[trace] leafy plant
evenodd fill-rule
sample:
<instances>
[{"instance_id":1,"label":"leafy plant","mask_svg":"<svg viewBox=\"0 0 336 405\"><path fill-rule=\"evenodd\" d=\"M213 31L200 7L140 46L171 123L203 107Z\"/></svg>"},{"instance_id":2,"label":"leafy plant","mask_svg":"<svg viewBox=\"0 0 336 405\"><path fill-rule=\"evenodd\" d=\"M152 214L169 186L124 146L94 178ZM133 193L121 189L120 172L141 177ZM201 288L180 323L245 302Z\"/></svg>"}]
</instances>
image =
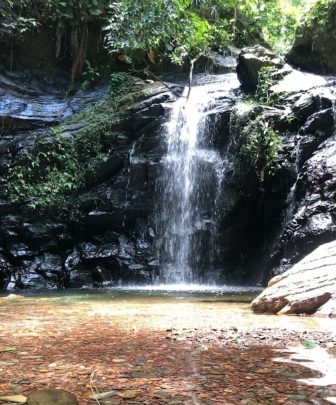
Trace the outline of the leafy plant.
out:
<instances>
[{"instance_id":1,"label":"leafy plant","mask_svg":"<svg viewBox=\"0 0 336 405\"><path fill-rule=\"evenodd\" d=\"M277 101L277 96L271 91L271 87L279 81L271 74L275 72L273 68L268 66L266 66L261 68L258 74L258 83L256 91L254 96L257 101L263 104L270 105Z\"/></svg>"},{"instance_id":2,"label":"leafy plant","mask_svg":"<svg viewBox=\"0 0 336 405\"><path fill-rule=\"evenodd\" d=\"M261 184L264 182L266 176L272 175L277 167L278 154L281 148L281 144L277 132L272 129L268 123L260 117L258 117L247 126L241 135L243 140L239 155L241 161L243 161L249 165L255 172Z\"/></svg>"},{"instance_id":3,"label":"leafy plant","mask_svg":"<svg viewBox=\"0 0 336 405\"><path fill-rule=\"evenodd\" d=\"M0 36L6 34L16 35L20 35L27 31L31 30L31 29L39 26L39 23L33 18L19 15L14 12L14 2L11 0L4 0L0 5Z\"/></svg>"},{"instance_id":4,"label":"leafy plant","mask_svg":"<svg viewBox=\"0 0 336 405\"><path fill-rule=\"evenodd\" d=\"M0 10L0 19L3 27L0 31L8 30L15 34L39 26L49 26L56 30L56 57L60 56L62 50L68 49L72 59L71 76L73 80L80 78L84 70L88 70L85 62L88 58L89 42L89 33L92 28L100 33L96 48L101 50L105 31L107 48L123 62L132 63L143 60L147 54L147 62L153 63L168 57L173 63L181 64L186 60L191 60L210 49L223 50L231 44L240 47L257 43L267 43L279 51L283 51L293 39L299 16L303 9L304 0L157 0L153 1L147 0L71 0L67 1L57 0L23 0L19 2L11 0L3 0ZM86 86L90 86L92 71L90 79L84 78ZM331 3L331 0L320 0L321 3Z\"/></svg>"},{"instance_id":5,"label":"leafy plant","mask_svg":"<svg viewBox=\"0 0 336 405\"><path fill-rule=\"evenodd\" d=\"M93 66L88 59L85 62L86 67L83 72L82 76L84 80L82 82L82 89L87 90L91 88L98 82L101 77L101 75L97 66Z\"/></svg>"},{"instance_id":6,"label":"leafy plant","mask_svg":"<svg viewBox=\"0 0 336 405\"><path fill-rule=\"evenodd\" d=\"M325 29L326 26L330 28L334 29L335 25L336 11L336 4L334 0L317 0L315 4L311 8L305 15L303 21L308 27L316 26L320 26L321 28Z\"/></svg>"},{"instance_id":7,"label":"leafy plant","mask_svg":"<svg viewBox=\"0 0 336 405\"><path fill-rule=\"evenodd\" d=\"M276 85L283 77L282 73L279 74L278 70L269 66L265 66L260 69L258 73L258 82L256 91L252 94L248 94L244 97L246 102L258 103L260 104L273 106L274 105L283 102L288 95L288 93L284 92L276 92L272 91L272 87Z\"/></svg>"}]
</instances>

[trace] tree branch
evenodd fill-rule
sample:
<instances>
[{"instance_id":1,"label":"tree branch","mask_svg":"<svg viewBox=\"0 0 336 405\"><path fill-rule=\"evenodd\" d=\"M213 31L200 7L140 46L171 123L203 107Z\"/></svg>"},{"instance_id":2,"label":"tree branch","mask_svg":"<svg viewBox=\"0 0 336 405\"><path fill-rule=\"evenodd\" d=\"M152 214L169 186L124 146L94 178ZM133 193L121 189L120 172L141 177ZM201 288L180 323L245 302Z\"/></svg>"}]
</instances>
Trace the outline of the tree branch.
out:
<instances>
[{"instance_id":1,"label":"tree branch","mask_svg":"<svg viewBox=\"0 0 336 405\"><path fill-rule=\"evenodd\" d=\"M195 62L203 55L201 54L199 55L190 61L189 78L189 87L187 97L186 97L188 101L191 91L192 83L193 73Z\"/></svg>"}]
</instances>

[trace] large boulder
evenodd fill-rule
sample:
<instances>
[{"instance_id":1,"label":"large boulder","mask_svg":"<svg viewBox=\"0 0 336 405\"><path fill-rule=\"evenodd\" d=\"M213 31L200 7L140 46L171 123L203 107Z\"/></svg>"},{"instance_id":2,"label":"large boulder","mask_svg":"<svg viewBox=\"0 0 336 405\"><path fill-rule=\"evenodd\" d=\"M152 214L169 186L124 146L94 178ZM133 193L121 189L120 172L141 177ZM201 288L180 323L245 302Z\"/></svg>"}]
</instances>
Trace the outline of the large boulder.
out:
<instances>
[{"instance_id":1,"label":"large boulder","mask_svg":"<svg viewBox=\"0 0 336 405\"><path fill-rule=\"evenodd\" d=\"M312 314L331 300L336 296L336 241L334 241L320 246L298 263L281 275L277 276L270 280L267 288L256 298L252 302L251 307L254 312L297 314ZM335 309L334 304L319 313L325 313L332 314Z\"/></svg>"},{"instance_id":2,"label":"large boulder","mask_svg":"<svg viewBox=\"0 0 336 405\"><path fill-rule=\"evenodd\" d=\"M257 44L256 46L244 48L241 52L238 59L237 72L239 80L241 83L244 90L254 92L257 88L260 69L267 67L281 69L284 65L284 61L280 58L274 53L268 49Z\"/></svg>"},{"instance_id":3,"label":"large boulder","mask_svg":"<svg viewBox=\"0 0 336 405\"><path fill-rule=\"evenodd\" d=\"M336 3L332 0L319 1L308 14L298 31L292 48L287 56L287 60L292 64L306 70L321 73L336 73L336 35L335 31L336 7Z\"/></svg>"}]
</instances>

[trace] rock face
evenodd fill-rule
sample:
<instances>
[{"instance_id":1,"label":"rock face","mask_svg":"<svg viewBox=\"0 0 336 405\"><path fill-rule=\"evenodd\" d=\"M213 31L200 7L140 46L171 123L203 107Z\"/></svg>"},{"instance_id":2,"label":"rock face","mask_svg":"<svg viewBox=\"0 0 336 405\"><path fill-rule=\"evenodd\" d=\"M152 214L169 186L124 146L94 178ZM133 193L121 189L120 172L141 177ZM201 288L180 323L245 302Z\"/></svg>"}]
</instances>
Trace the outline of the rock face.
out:
<instances>
[{"instance_id":1,"label":"rock face","mask_svg":"<svg viewBox=\"0 0 336 405\"><path fill-rule=\"evenodd\" d=\"M270 92L282 98L281 104L277 103L276 107L260 107L259 114L278 131L282 142L282 149L279 156L279 167L271 188L279 187L278 202L272 201L276 206L281 201L282 208L281 219L269 234L273 234L266 244L264 252L266 259L264 267L265 271L263 281L267 282L272 276L283 272L319 245L336 239L334 192L336 181L336 169L334 157L335 149L335 94L333 90L333 78L324 77L291 69L277 84L270 88ZM271 199L265 209L270 209Z\"/></svg>"},{"instance_id":2,"label":"rock face","mask_svg":"<svg viewBox=\"0 0 336 405\"><path fill-rule=\"evenodd\" d=\"M336 241L334 241L320 246L298 263L281 275L277 276L270 280L269 285L257 298L253 300L251 307L254 312L278 313L291 314L310 314L319 310L319 314L333 315L335 310L336 282Z\"/></svg>"},{"instance_id":3,"label":"rock face","mask_svg":"<svg viewBox=\"0 0 336 405\"><path fill-rule=\"evenodd\" d=\"M251 91L255 91L257 87L258 83L258 79L260 70L265 67L275 68L279 69L284 66L284 61L276 55L271 51L259 45L247 48L244 48L240 54L238 60L237 71L238 77L241 83L244 90Z\"/></svg>"},{"instance_id":4,"label":"rock face","mask_svg":"<svg viewBox=\"0 0 336 405\"><path fill-rule=\"evenodd\" d=\"M92 178L87 178L84 198L80 203L80 212L70 220L64 220L35 212L9 202L5 194L0 195L0 288L14 289L29 288L57 288L112 285L120 283L149 283L158 270L152 244L154 233L149 215L153 210L153 199L156 171L163 149L159 130L166 112L163 105L174 100L173 94L164 86L155 84L147 86L144 95L135 103L126 108L116 125L106 136L113 152L109 158L98 166ZM0 114L4 123L4 134L0 139L0 176L5 174L18 157L29 154L40 139L46 139L53 148L50 127L61 122L74 113L94 103L106 93L106 87L88 92L79 91L74 97L66 98L52 86L47 95L40 82L33 86L21 79L21 83L6 76L2 91L5 96L0 107ZM85 122L78 124L64 124L60 137L66 139L73 138L90 123Z\"/></svg>"},{"instance_id":5,"label":"rock face","mask_svg":"<svg viewBox=\"0 0 336 405\"><path fill-rule=\"evenodd\" d=\"M53 389L49 388L47 389L43 389L32 393L28 396L27 401L27 405L79 405L75 395L71 393L64 390L58 389Z\"/></svg>"},{"instance_id":6,"label":"rock face","mask_svg":"<svg viewBox=\"0 0 336 405\"><path fill-rule=\"evenodd\" d=\"M298 67L311 71L324 74L331 73L336 73L336 40L334 27L334 23L336 16L336 8L334 2L320 2L315 7L315 12L316 16L310 19L310 21L305 21L298 31L292 48L287 56L288 62ZM320 8L320 16L318 11Z\"/></svg>"},{"instance_id":7,"label":"rock face","mask_svg":"<svg viewBox=\"0 0 336 405\"><path fill-rule=\"evenodd\" d=\"M244 104L237 89L228 94L218 96L209 110L205 112L211 138L211 148L225 158L220 194L216 203L218 263L212 268L200 263L206 281L209 273L218 282L250 283L264 281L286 270L319 245L336 239L335 207L336 179L335 96L332 79L286 69L280 69L280 76L287 75L271 91L278 94L286 93L281 102L273 106ZM162 158L168 148L164 130L172 105L181 89L172 85L172 92L160 84L152 84L145 87L140 99L128 105L114 125L106 132L105 141L112 149L111 155L97 167L96 172L86 178L85 188L69 198L68 203L78 206L77 213L68 218L50 216L27 208L26 204L13 204L0 187L0 289L92 287L153 282L163 272L161 260L157 252L158 234L157 219L155 215L158 178L162 170ZM6 173L19 157L29 155L39 139L46 139L52 145L52 125L62 122L62 131L57 135L64 139L76 138L82 129L90 126L89 122L70 124L65 118L98 100L107 89L102 88L86 93L81 91L74 96L65 98L56 84L24 79L18 73L12 73L1 77L0 90L4 97L0 104L0 116L4 124L0 139L0 184L4 186ZM265 175L262 185L252 166L240 158L245 128L257 117L271 128L278 131L282 146L273 176ZM266 54L266 62L281 67L269 52L256 47L244 51L241 58L241 66ZM209 222L205 220L207 212L203 212L196 229L191 230L199 240L209 240ZM200 75L195 83L214 79L220 89L221 83L218 77L204 77ZM255 74L264 62L252 63L258 67L247 82L255 80ZM199 243L200 258L205 244ZM210 202L206 209L214 209Z\"/></svg>"}]
</instances>

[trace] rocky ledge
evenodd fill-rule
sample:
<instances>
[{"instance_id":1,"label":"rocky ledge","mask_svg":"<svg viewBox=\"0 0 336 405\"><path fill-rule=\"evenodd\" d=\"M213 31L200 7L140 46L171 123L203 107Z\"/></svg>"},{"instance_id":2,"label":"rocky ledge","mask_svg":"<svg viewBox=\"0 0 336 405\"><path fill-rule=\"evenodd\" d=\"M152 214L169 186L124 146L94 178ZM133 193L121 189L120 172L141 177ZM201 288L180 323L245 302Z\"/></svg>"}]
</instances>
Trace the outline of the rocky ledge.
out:
<instances>
[{"instance_id":1,"label":"rocky ledge","mask_svg":"<svg viewBox=\"0 0 336 405\"><path fill-rule=\"evenodd\" d=\"M292 314L310 314L323 315L336 318L336 241L328 243L321 245L306 257L284 273L271 279L268 284L268 287L252 302L251 307L254 312L258 312Z\"/></svg>"}]
</instances>

